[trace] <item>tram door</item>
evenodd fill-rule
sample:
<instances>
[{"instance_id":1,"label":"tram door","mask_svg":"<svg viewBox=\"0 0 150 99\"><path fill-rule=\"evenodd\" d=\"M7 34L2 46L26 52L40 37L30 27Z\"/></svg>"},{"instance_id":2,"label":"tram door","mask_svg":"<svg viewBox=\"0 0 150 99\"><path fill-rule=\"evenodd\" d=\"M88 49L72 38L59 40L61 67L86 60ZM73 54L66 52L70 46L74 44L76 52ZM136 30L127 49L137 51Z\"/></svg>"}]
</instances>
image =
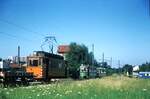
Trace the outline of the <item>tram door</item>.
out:
<instances>
[{"instance_id":1,"label":"tram door","mask_svg":"<svg viewBox=\"0 0 150 99\"><path fill-rule=\"evenodd\" d=\"M49 67L50 63L49 65L49 60L50 59L46 58L42 61L44 61L44 72L45 80L48 81L49 79Z\"/></svg>"}]
</instances>

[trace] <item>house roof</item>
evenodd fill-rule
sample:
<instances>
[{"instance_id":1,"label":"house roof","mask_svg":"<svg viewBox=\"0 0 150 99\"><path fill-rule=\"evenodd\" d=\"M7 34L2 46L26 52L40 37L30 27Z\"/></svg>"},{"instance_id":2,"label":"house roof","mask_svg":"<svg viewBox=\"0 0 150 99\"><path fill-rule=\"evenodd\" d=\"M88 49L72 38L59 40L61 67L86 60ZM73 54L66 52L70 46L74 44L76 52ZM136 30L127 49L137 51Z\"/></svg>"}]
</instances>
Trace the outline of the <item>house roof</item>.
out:
<instances>
[{"instance_id":1,"label":"house roof","mask_svg":"<svg viewBox=\"0 0 150 99\"><path fill-rule=\"evenodd\" d=\"M57 52L61 54L67 53L71 50L70 49L68 45L60 45L59 47L58 45L58 49Z\"/></svg>"}]
</instances>

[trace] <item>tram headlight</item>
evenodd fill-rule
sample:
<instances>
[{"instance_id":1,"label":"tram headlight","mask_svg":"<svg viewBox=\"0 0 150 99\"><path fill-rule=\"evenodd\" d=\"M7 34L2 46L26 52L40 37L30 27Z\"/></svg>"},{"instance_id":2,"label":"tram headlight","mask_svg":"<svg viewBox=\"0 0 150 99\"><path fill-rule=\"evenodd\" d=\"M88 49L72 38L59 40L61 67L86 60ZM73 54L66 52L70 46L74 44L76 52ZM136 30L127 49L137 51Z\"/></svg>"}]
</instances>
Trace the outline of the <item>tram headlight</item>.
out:
<instances>
[{"instance_id":1,"label":"tram headlight","mask_svg":"<svg viewBox=\"0 0 150 99\"><path fill-rule=\"evenodd\" d=\"M4 73L2 72L0 72L0 77L4 77Z\"/></svg>"}]
</instances>

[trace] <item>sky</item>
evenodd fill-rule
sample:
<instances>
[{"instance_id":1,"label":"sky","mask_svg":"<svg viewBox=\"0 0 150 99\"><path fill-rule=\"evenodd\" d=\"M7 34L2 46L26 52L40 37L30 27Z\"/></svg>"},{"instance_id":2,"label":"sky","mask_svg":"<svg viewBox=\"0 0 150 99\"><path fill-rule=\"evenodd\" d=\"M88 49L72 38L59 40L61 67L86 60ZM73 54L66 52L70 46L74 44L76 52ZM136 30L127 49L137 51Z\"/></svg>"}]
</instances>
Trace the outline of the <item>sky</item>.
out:
<instances>
[{"instance_id":1,"label":"sky","mask_svg":"<svg viewBox=\"0 0 150 99\"><path fill-rule=\"evenodd\" d=\"M5 58L9 56L17 56L17 46L20 45L21 49L21 56L26 56L30 54L34 51L41 50L41 45L44 40L44 37L49 36L55 36L57 40L58 44L69 44L72 42L76 42L80 44L84 44L88 47L90 52L92 49L92 44L94 44L94 52L95 58L100 62L102 58L102 53L104 53L107 60L109 60L111 56L113 60L113 66L116 67L117 65L117 61L120 60L121 64L127 64L138 65L150 60L150 17L149 11L148 0L0 0L0 57ZM45 44L44 50L47 50L47 46Z\"/></svg>"}]
</instances>

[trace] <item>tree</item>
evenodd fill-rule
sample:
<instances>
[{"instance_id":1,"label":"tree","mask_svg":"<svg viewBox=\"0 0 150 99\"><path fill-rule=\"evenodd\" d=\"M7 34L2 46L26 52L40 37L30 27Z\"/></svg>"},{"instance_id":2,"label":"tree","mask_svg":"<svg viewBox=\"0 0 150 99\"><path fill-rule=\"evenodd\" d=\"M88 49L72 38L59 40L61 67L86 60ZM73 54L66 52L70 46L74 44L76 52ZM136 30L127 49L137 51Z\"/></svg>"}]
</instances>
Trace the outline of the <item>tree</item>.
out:
<instances>
[{"instance_id":1,"label":"tree","mask_svg":"<svg viewBox=\"0 0 150 99\"><path fill-rule=\"evenodd\" d=\"M146 71L150 71L150 63L147 62L143 64L140 66L140 71L144 71L142 72Z\"/></svg>"},{"instance_id":2,"label":"tree","mask_svg":"<svg viewBox=\"0 0 150 99\"><path fill-rule=\"evenodd\" d=\"M68 61L68 65L71 67L73 67L77 68L82 64L89 64L90 55L89 54L88 49L85 45L81 44L83 45L80 45L76 43L72 43L68 46L70 47L70 51L66 54L66 60Z\"/></svg>"},{"instance_id":3,"label":"tree","mask_svg":"<svg viewBox=\"0 0 150 99\"><path fill-rule=\"evenodd\" d=\"M92 54L88 52L88 48L84 45L82 45L84 44L80 45L76 43L71 43L69 46L70 50L66 55L66 60L68 64L69 68L69 75L74 78L78 78L79 76L79 66L82 64L92 64L91 59L91 58L93 54Z\"/></svg>"},{"instance_id":4,"label":"tree","mask_svg":"<svg viewBox=\"0 0 150 99\"><path fill-rule=\"evenodd\" d=\"M132 75L133 67L131 66L133 65L125 64L122 69L123 69L123 71L126 75L128 72L128 75Z\"/></svg>"}]
</instances>

